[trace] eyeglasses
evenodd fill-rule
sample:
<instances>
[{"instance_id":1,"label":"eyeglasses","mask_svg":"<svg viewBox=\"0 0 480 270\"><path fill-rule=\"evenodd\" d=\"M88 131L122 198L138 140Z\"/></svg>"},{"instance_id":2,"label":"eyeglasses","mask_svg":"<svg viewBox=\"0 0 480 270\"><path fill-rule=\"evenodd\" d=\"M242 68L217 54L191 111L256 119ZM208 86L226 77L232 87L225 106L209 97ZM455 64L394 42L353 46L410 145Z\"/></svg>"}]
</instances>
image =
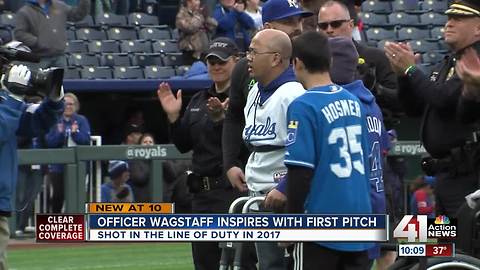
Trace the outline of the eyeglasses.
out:
<instances>
[{"instance_id":1,"label":"eyeglasses","mask_svg":"<svg viewBox=\"0 0 480 270\"><path fill-rule=\"evenodd\" d=\"M225 65L228 61L224 61L216 57L212 57L208 59L207 60L208 64L213 66L214 65L221 65L221 66Z\"/></svg>"},{"instance_id":2,"label":"eyeglasses","mask_svg":"<svg viewBox=\"0 0 480 270\"><path fill-rule=\"evenodd\" d=\"M329 24L333 29L339 28L343 23L351 21L349 20L333 20L335 21L325 22L320 22L317 24L320 29L324 30L328 29Z\"/></svg>"},{"instance_id":3,"label":"eyeglasses","mask_svg":"<svg viewBox=\"0 0 480 270\"><path fill-rule=\"evenodd\" d=\"M247 56L250 55L248 56L255 57L256 55L269 54L276 54L279 52L258 52L254 50L256 49L250 48L249 48L247 52Z\"/></svg>"},{"instance_id":4,"label":"eyeglasses","mask_svg":"<svg viewBox=\"0 0 480 270\"><path fill-rule=\"evenodd\" d=\"M68 106L74 106L75 104L74 103L66 102L65 101L65 105Z\"/></svg>"}]
</instances>

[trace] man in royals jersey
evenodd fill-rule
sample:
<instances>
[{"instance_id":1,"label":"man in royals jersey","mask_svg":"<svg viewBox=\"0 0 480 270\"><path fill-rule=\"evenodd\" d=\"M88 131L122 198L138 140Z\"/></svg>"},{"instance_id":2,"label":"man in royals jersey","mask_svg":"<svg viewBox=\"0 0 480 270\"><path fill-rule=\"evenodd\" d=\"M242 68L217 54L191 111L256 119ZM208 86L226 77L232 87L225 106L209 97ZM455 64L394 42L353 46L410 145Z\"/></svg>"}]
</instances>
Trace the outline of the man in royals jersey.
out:
<instances>
[{"instance_id":1,"label":"man in royals jersey","mask_svg":"<svg viewBox=\"0 0 480 270\"><path fill-rule=\"evenodd\" d=\"M292 213L341 214L368 214L372 213L369 190L368 132L366 122L366 115L359 99L342 87L332 83L329 73L331 58L328 40L324 34L313 32L305 32L293 41L293 59L295 75L308 91L290 103L287 114L288 129L287 134L285 162L288 169L287 198L287 210ZM368 243L305 242L295 244L293 255L296 269L368 269L369 263L367 251L374 244Z\"/></svg>"},{"instance_id":2,"label":"man in royals jersey","mask_svg":"<svg viewBox=\"0 0 480 270\"><path fill-rule=\"evenodd\" d=\"M366 115L367 126L369 139L368 154L370 165L369 175L370 183L370 197L372 205L372 212L375 214L386 214L385 194L383 182L383 172L384 156L390 147L389 138L383 123L383 116L379 107L371 91L366 88L361 80L354 80L357 73L357 65L359 56L355 46L351 39L344 37L329 38L330 49L332 57L332 64L330 70L331 79L335 83L340 85L359 98L362 107ZM380 245L378 244L369 250L369 257L372 261L380 257ZM377 262L377 268L384 269L384 259Z\"/></svg>"}]
</instances>

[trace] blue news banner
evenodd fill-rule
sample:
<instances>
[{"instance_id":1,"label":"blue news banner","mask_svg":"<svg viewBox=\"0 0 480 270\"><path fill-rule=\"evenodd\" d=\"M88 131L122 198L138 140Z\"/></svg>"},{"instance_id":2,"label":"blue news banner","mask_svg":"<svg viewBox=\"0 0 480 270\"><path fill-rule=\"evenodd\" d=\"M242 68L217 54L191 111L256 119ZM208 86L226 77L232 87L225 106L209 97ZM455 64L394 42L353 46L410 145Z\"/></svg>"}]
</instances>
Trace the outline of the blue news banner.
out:
<instances>
[{"instance_id":1,"label":"blue news banner","mask_svg":"<svg viewBox=\"0 0 480 270\"><path fill-rule=\"evenodd\" d=\"M388 215L311 215L303 214L293 215L265 214L190 214L186 215L178 214L88 214L87 241L327 241L350 242L382 242L388 240Z\"/></svg>"}]
</instances>

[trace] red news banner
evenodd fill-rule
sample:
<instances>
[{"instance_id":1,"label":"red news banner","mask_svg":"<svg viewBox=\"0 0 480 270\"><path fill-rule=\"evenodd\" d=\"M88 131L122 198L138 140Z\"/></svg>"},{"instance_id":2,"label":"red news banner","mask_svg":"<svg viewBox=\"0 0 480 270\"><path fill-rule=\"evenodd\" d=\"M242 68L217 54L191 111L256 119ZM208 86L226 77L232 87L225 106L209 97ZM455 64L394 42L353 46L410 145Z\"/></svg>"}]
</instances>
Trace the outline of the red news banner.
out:
<instances>
[{"instance_id":1,"label":"red news banner","mask_svg":"<svg viewBox=\"0 0 480 270\"><path fill-rule=\"evenodd\" d=\"M450 257L454 256L454 246L451 244L428 244L430 245L426 245L426 256L429 257Z\"/></svg>"},{"instance_id":2,"label":"red news banner","mask_svg":"<svg viewBox=\"0 0 480 270\"><path fill-rule=\"evenodd\" d=\"M67 242L81 242L85 241L85 216L82 214L61 214L57 215L53 214L36 214L36 238L37 242L58 242L62 241Z\"/></svg>"}]
</instances>

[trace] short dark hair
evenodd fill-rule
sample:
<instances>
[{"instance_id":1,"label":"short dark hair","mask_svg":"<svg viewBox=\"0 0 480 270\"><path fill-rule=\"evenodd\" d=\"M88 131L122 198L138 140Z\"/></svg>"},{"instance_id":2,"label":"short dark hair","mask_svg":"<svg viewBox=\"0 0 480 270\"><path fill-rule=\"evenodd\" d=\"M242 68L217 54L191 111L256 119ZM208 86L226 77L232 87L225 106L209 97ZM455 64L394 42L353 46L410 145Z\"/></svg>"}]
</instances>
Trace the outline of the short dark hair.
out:
<instances>
[{"instance_id":1,"label":"short dark hair","mask_svg":"<svg viewBox=\"0 0 480 270\"><path fill-rule=\"evenodd\" d=\"M303 62L306 68L310 73L325 72L329 72L331 63L331 55L328 41L328 37L324 34L319 32L311 31L307 31L298 36L292 41L293 45L293 58L297 58Z\"/></svg>"}]
</instances>

